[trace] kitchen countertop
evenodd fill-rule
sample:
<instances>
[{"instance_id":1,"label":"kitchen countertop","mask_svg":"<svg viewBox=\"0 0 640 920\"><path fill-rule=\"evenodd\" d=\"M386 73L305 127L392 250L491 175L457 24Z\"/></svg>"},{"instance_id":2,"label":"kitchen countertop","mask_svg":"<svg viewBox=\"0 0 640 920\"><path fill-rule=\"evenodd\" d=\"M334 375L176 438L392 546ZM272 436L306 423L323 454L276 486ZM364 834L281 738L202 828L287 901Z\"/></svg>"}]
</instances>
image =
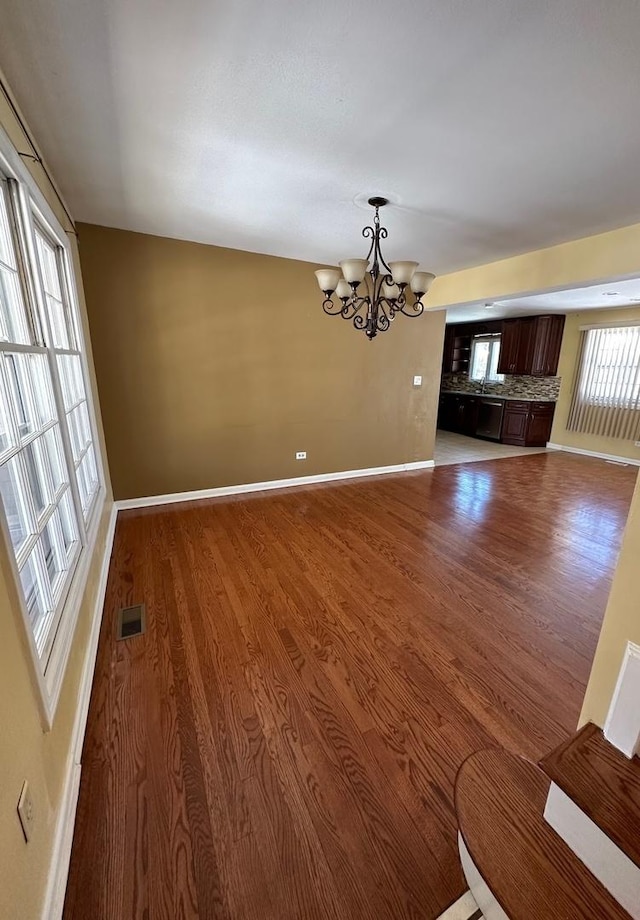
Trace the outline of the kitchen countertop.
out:
<instances>
[{"instance_id":1,"label":"kitchen countertop","mask_svg":"<svg viewBox=\"0 0 640 920\"><path fill-rule=\"evenodd\" d=\"M533 402L550 403L555 403L557 400L543 397L537 397L523 396L507 394L482 393L465 390L442 390L439 392L453 395L474 396L478 396L505 401Z\"/></svg>"}]
</instances>

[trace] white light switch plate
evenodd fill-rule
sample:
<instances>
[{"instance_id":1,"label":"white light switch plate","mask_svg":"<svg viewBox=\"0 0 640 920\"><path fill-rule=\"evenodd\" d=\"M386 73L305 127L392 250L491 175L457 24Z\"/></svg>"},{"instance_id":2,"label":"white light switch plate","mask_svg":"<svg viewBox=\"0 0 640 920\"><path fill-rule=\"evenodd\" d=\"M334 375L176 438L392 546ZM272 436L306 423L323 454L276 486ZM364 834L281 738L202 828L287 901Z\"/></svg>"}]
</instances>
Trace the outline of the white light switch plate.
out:
<instances>
[{"instance_id":1,"label":"white light switch plate","mask_svg":"<svg viewBox=\"0 0 640 920\"><path fill-rule=\"evenodd\" d=\"M418 387L422 385L422 376L420 375L415 375L413 378L413 386Z\"/></svg>"}]
</instances>

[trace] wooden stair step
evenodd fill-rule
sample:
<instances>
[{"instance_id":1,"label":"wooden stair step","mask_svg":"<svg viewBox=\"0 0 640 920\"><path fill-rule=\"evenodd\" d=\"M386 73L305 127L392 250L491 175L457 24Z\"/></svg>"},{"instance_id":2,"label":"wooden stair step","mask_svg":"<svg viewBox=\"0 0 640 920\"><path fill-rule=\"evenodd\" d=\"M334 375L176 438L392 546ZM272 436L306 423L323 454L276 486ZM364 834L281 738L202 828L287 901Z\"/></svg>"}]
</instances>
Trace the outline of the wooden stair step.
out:
<instances>
[{"instance_id":1,"label":"wooden stair step","mask_svg":"<svg viewBox=\"0 0 640 920\"><path fill-rule=\"evenodd\" d=\"M598 727L590 723L540 761L540 768L640 869L640 760L637 756L630 760L607 741Z\"/></svg>"},{"instance_id":2,"label":"wooden stair step","mask_svg":"<svg viewBox=\"0 0 640 920\"><path fill-rule=\"evenodd\" d=\"M486 749L471 755L460 768L456 781L455 802L460 832L473 861L498 902L512 920L577 920L597 917L601 920L629 920L629 915L542 817L551 780L538 766L499 749Z\"/></svg>"}]
</instances>

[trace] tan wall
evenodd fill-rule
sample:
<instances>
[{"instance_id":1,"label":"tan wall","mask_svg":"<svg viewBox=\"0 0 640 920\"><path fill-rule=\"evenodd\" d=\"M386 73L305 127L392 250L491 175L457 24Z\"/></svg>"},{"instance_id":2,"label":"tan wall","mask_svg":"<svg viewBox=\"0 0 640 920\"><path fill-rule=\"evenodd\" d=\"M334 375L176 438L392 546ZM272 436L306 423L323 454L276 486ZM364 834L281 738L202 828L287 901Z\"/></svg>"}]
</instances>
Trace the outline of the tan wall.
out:
<instances>
[{"instance_id":1,"label":"tan wall","mask_svg":"<svg viewBox=\"0 0 640 920\"><path fill-rule=\"evenodd\" d=\"M120 499L432 459L445 318L444 310L416 319L398 317L390 330L371 341L340 318L324 316L312 264L81 224L80 248L114 492ZM412 388L413 374L423 374L423 387ZM296 450L307 450L306 462L294 460Z\"/></svg>"},{"instance_id":2,"label":"tan wall","mask_svg":"<svg viewBox=\"0 0 640 920\"><path fill-rule=\"evenodd\" d=\"M91 568L57 712L52 730L46 733L42 729L29 660L12 577L8 568L7 548L0 539L0 917L7 920L34 920L39 917L47 881L55 822L60 801L75 712L80 679L104 547L111 497L110 490L97 542L96 556ZM36 815L34 832L29 844L25 844L15 809L23 779L28 779L32 790ZM29 150L4 98L0 97L0 123L20 150ZM68 221L38 166L34 164L32 171L52 207L66 228ZM88 342L88 332L76 250L75 259L85 333Z\"/></svg>"},{"instance_id":3,"label":"tan wall","mask_svg":"<svg viewBox=\"0 0 640 920\"><path fill-rule=\"evenodd\" d=\"M591 721L603 727L615 687L627 642L631 641L640 644L640 603L638 591L638 562L640 558L640 477L636 485L619 558L582 710L580 724Z\"/></svg>"},{"instance_id":4,"label":"tan wall","mask_svg":"<svg viewBox=\"0 0 640 920\"><path fill-rule=\"evenodd\" d=\"M640 274L640 223L627 227L538 250L442 276L434 282L429 301L433 308L484 300L496 300L514 296L586 285Z\"/></svg>"},{"instance_id":5,"label":"tan wall","mask_svg":"<svg viewBox=\"0 0 640 920\"><path fill-rule=\"evenodd\" d=\"M592 324L609 323L613 325L618 321L640 320L640 308L619 310L595 310L567 315L559 362L558 375L563 378L556 408L550 442L565 446L628 458L640 461L640 448L635 447L633 441L605 437L568 431L566 427L571 402L580 335L580 326Z\"/></svg>"}]
</instances>

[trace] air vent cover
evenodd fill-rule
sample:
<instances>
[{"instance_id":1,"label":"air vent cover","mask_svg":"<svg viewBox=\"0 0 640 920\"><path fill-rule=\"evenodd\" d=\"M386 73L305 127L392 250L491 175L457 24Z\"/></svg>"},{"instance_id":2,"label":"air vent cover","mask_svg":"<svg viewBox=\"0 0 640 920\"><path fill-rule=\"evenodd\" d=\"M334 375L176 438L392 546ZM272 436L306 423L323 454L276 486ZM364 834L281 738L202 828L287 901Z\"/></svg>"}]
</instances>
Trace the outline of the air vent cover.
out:
<instances>
[{"instance_id":1,"label":"air vent cover","mask_svg":"<svg viewBox=\"0 0 640 920\"><path fill-rule=\"evenodd\" d=\"M117 616L117 639L120 640L129 638L143 634L146 628L145 604L139 604L132 606L120 609Z\"/></svg>"}]
</instances>

